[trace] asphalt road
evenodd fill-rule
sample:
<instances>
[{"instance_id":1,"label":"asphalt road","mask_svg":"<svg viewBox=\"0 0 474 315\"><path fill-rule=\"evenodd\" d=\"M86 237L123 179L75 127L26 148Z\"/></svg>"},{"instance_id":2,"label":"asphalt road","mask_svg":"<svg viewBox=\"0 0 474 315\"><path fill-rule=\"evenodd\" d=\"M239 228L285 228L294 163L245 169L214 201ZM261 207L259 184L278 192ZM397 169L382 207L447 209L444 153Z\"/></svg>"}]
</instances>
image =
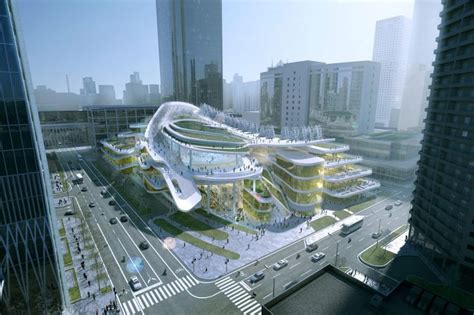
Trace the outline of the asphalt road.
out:
<instances>
[{"instance_id":1,"label":"asphalt road","mask_svg":"<svg viewBox=\"0 0 474 315\"><path fill-rule=\"evenodd\" d=\"M197 279L163 243L128 203L118 193L85 156L83 161L79 161L77 152L72 150L58 153L60 162L68 174L68 179L74 178L74 174L80 172L84 173L84 184L74 185L69 195L76 197L78 208L86 217L111 278L112 283L120 293L124 287L127 293L119 295L119 301L125 314L143 313L148 314L178 314L192 311L193 314L229 314L256 313L260 311L258 303L266 303L272 298L274 277L276 295L282 292L294 281L301 281L329 263L334 264L336 257L336 242L339 242L338 266L342 264L363 272L370 269L358 260L357 255L376 241L370 235L376 231L381 220L382 237L407 222L411 189L391 188L392 196L359 213L365 216L363 227L347 237L335 235L325 237L318 242L319 246L318 250L312 253L306 253L302 239L262 258L256 263L252 263L239 269L239 275L236 271L215 281L204 281ZM132 292L128 283L129 279L133 275L137 275L143 287L139 292ZM266 278L254 285L247 282L251 275L258 271L264 271ZM289 265L276 272L270 267L280 259L288 259ZM327 257L316 263L311 262L310 256L318 251L324 251ZM391 204L399 198L404 204L389 211L384 210L386 204ZM145 250L139 249L139 243L145 241L151 246ZM128 216L129 220L123 224L119 219L123 214ZM118 224L112 224L108 221L114 217L118 219ZM114 206L108 204L113 198L118 204ZM88 192L80 192L81 187L88 187ZM250 297L251 291L257 294L255 300ZM107 192L105 197L99 193L105 188ZM96 207L89 207L89 202L94 202ZM127 262L121 262L124 255ZM347 241L349 236L352 240L349 244ZM77 171L79 165L82 171Z\"/></svg>"}]
</instances>

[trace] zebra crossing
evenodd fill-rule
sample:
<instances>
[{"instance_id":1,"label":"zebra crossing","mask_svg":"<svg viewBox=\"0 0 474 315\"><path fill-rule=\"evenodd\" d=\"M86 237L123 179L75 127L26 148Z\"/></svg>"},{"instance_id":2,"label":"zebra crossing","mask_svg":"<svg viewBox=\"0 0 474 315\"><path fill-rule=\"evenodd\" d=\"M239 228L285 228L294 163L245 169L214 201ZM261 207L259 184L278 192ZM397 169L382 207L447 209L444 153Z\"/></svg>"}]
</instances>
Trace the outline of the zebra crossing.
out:
<instances>
[{"instance_id":1,"label":"zebra crossing","mask_svg":"<svg viewBox=\"0 0 474 315\"><path fill-rule=\"evenodd\" d=\"M198 284L199 283L188 275L185 276L176 280L148 291L140 293L132 299L122 303L122 307L125 315L132 315L161 302L181 292Z\"/></svg>"},{"instance_id":2,"label":"zebra crossing","mask_svg":"<svg viewBox=\"0 0 474 315\"><path fill-rule=\"evenodd\" d=\"M227 277L220 280L215 283L216 285L231 301L244 315L252 315L261 314L261 306L246 290L242 288L239 284L229 277Z\"/></svg>"}]
</instances>

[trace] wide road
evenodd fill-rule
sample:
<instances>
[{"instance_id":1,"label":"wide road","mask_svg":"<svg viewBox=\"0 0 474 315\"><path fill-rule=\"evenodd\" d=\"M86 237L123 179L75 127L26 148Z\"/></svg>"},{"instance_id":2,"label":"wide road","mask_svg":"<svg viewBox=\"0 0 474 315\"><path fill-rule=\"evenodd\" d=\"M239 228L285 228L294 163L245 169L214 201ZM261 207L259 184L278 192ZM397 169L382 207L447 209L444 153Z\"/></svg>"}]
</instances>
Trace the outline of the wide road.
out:
<instances>
[{"instance_id":1,"label":"wide road","mask_svg":"<svg viewBox=\"0 0 474 315\"><path fill-rule=\"evenodd\" d=\"M74 174L80 172L84 173L84 184L74 186L69 195L76 197L78 210L86 217L109 273L113 284L120 293L125 287L126 293L120 296L120 304L125 314L143 313L148 314L178 314L192 311L193 314L260 314L260 305L268 302L272 297L274 284L276 294L283 292L285 286L290 286L293 281L300 281L314 273L328 263L335 264L336 254L336 242L339 242L338 266L342 264L361 271L372 269L359 262L357 255L376 241L370 237L381 222L382 237L407 222L411 189L393 188L390 196L359 213L365 216L363 227L350 235L352 241L348 244L347 239L334 233L323 238L318 242L320 251L325 252L326 258L314 264L309 258L312 253L306 253L302 239L260 259L257 264L251 263L233 272L214 281L204 281L196 278L162 242L148 225L106 179L84 154L80 159L77 150L58 152L60 162L68 174L69 179L74 178ZM136 275L144 288L136 292L131 291L128 282L131 275ZM248 282L249 276L258 271L264 271L266 278L254 285ZM288 259L289 265L279 271L275 271L270 267L280 259ZM389 211L384 210L385 206L398 199L402 200L404 204ZM141 250L139 246L144 240L149 244L149 249ZM121 215L129 217L127 222L120 222ZM111 218L117 218L118 222L114 224L109 223ZM109 206L109 200L115 200L117 205ZM255 300L250 296L253 291L257 294ZM87 187L87 192L81 192L81 187ZM88 207L91 202L95 202L95 207ZM100 192L105 189L107 193L103 196ZM83 170L78 172L77 166ZM125 262L121 261L125 255Z\"/></svg>"}]
</instances>

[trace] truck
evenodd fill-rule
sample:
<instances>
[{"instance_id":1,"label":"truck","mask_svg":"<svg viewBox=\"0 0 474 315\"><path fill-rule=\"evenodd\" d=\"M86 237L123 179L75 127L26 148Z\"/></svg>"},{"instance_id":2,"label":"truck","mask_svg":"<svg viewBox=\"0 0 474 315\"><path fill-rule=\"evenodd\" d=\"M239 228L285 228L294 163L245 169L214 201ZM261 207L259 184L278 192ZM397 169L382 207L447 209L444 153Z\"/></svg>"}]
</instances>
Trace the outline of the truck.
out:
<instances>
[{"instance_id":1,"label":"truck","mask_svg":"<svg viewBox=\"0 0 474 315\"><path fill-rule=\"evenodd\" d=\"M78 173L75 176L75 180L77 184L82 184L83 182L83 178L82 174Z\"/></svg>"}]
</instances>

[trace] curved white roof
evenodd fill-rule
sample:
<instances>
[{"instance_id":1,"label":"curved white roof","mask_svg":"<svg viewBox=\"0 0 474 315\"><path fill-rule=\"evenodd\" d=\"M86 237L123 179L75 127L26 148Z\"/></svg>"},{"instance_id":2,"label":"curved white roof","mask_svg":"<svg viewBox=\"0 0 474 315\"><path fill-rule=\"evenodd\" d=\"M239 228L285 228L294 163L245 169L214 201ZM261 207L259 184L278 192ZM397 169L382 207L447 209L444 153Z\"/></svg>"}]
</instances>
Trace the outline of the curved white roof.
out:
<instances>
[{"instance_id":1,"label":"curved white roof","mask_svg":"<svg viewBox=\"0 0 474 315\"><path fill-rule=\"evenodd\" d=\"M324 163L325 160L321 158L301 151L291 150L282 150L277 152L277 155L286 160L296 165L303 166L311 166Z\"/></svg>"}]
</instances>

